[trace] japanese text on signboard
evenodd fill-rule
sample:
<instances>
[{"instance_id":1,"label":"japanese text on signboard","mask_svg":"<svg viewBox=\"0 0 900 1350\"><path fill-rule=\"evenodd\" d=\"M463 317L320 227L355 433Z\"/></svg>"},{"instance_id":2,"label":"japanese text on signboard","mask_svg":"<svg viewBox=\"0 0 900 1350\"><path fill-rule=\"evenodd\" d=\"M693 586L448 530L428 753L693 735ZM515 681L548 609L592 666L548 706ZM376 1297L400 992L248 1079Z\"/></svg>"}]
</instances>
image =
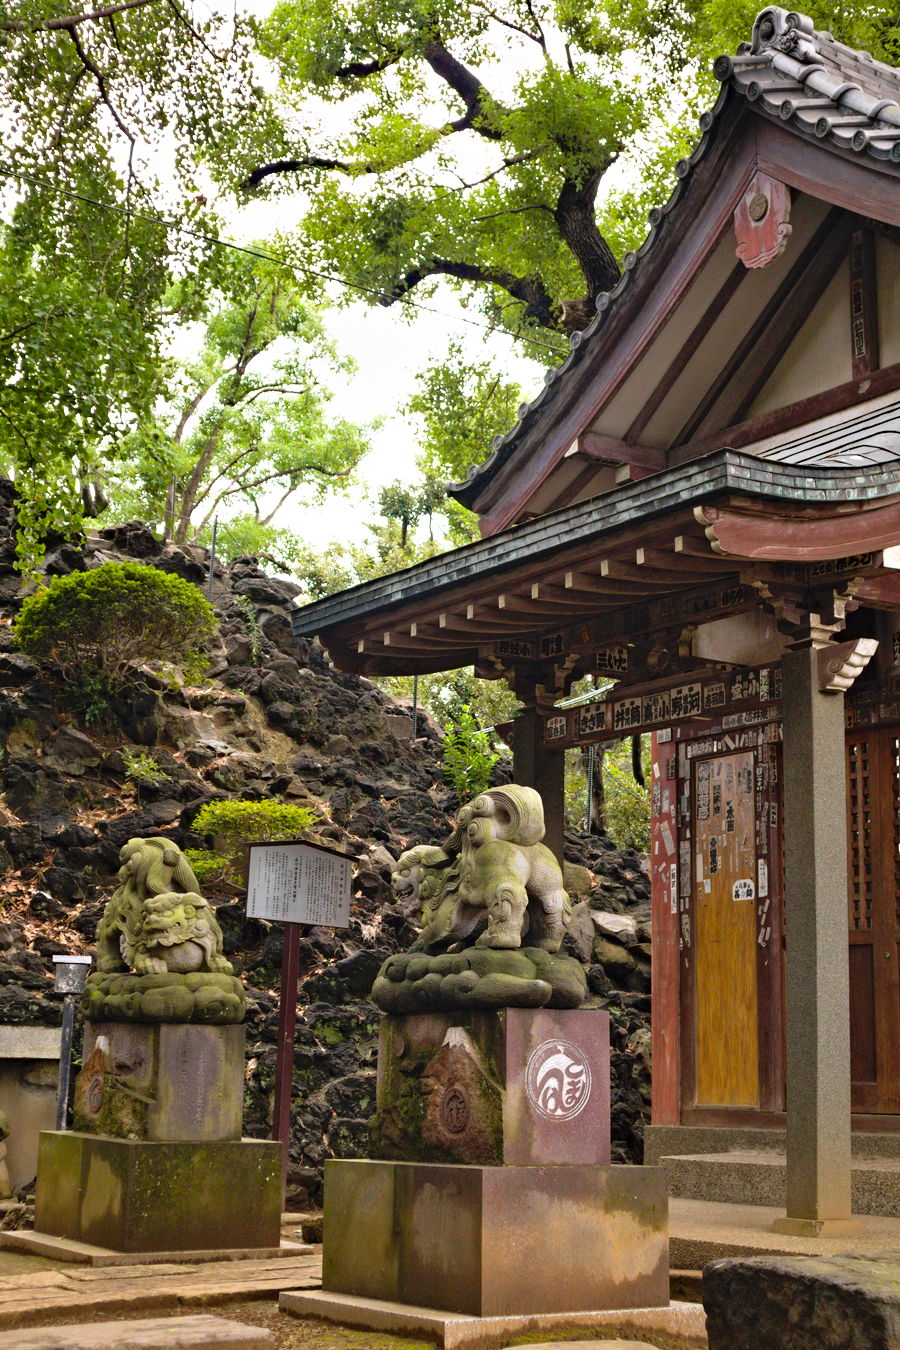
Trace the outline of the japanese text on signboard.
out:
<instances>
[{"instance_id":1,"label":"japanese text on signboard","mask_svg":"<svg viewBox=\"0 0 900 1350\"><path fill-rule=\"evenodd\" d=\"M287 923L298 923L342 927L348 925L351 888L351 862L349 858L312 845L301 843L252 844L250 851L247 904L247 916Z\"/></svg>"}]
</instances>

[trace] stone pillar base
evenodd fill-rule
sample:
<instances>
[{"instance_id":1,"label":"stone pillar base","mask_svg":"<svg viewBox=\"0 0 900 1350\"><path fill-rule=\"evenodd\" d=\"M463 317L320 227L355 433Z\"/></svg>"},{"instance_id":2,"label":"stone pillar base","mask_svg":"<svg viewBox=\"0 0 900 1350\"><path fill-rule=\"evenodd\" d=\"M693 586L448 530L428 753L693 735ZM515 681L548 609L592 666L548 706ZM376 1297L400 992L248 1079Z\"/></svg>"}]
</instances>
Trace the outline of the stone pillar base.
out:
<instances>
[{"instance_id":1,"label":"stone pillar base","mask_svg":"<svg viewBox=\"0 0 900 1350\"><path fill-rule=\"evenodd\" d=\"M668 1305L669 1297L667 1192L663 1168L591 1165L503 1167L332 1159L326 1163L323 1290L481 1316L541 1314Z\"/></svg>"},{"instance_id":2,"label":"stone pillar base","mask_svg":"<svg viewBox=\"0 0 900 1350\"><path fill-rule=\"evenodd\" d=\"M244 1025L205 1025L190 1023L85 1022L82 1069L75 1083L74 1125L77 1130L127 1139L196 1141L233 1140L241 1139L246 1035Z\"/></svg>"},{"instance_id":3,"label":"stone pillar base","mask_svg":"<svg viewBox=\"0 0 900 1350\"><path fill-rule=\"evenodd\" d=\"M194 1251L231 1248L278 1247L280 1240L280 1199L281 1145L276 1141L238 1140L211 1142L126 1140L77 1132L47 1131L40 1134L36 1200L35 1228L41 1232L123 1252Z\"/></svg>"},{"instance_id":4,"label":"stone pillar base","mask_svg":"<svg viewBox=\"0 0 900 1350\"><path fill-rule=\"evenodd\" d=\"M865 1222L858 1218L817 1220L804 1218L781 1217L772 1222L771 1231L781 1234L805 1237L839 1238L844 1237L866 1236L869 1230Z\"/></svg>"}]
</instances>

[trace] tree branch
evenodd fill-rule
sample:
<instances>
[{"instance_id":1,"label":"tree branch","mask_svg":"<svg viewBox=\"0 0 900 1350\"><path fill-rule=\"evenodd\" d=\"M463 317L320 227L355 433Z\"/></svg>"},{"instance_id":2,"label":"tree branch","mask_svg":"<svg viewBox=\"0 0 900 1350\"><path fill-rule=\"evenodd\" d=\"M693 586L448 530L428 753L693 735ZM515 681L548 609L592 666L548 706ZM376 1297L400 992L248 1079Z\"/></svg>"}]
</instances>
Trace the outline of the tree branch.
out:
<instances>
[{"instance_id":1,"label":"tree branch","mask_svg":"<svg viewBox=\"0 0 900 1350\"><path fill-rule=\"evenodd\" d=\"M382 58L373 58L367 61L353 61L344 66L338 68L334 73L335 77L342 79L355 78L364 78L381 72L397 62L403 54L401 49L394 49Z\"/></svg>"},{"instance_id":2,"label":"tree branch","mask_svg":"<svg viewBox=\"0 0 900 1350\"><path fill-rule=\"evenodd\" d=\"M494 212L472 217L473 222L488 221L502 216L518 214L530 211L543 211L553 216L554 214L553 210L545 205L540 203L536 204L505 208Z\"/></svg>"},{"instance_id":3,"label":"tree branch","mask_svg":"<svg viewBox=\"0 0 900 1350\"><path fill-rule=\"evenodd\" d=\"M379 303L387 307L400 300L417 285L431 276L444 275L467 281L498 286L524 305L524 314L544 327L554 329L558 328L558 320L554 313L556 306L544 282L539 276L519 277L500 269L436 258L432 258L407 272L390 291L383 294Z\"/></svg>"},{"instance_id":4,"label":"tree branch","mask_svg":"<svg viewBox=\"0 0 900 1350\"><path fill-rule=\"evenodd\" d=\"M485 138L497 141L501 140L501 131L494 123L491 113L495 105L490 93L477 76L454 57L439 38L435 37L426 43L421 54L435 73L456 92L466 106L466 116L447 124L454 131L472 129Z\"/></svg>"},{"instance_id":5,"label":"tree branch","mask_svg":"<svg viewBox=\"0 0 900 1350\"><path fill-rule=\"evenodd\" d=\"M95 63L81 43L75 28L71 27L66 29L74 45L79 58L84 66L94 77L102 99L119 128L129 141L133 147L135 143L135 138L119 114L111 100L106 83L105 75Z\"/></svg>"},{"instance_id":6,"label":"tree branch","mask_svg":"<svg viewBox=\"0 0 900 1350\"><path fill-rule=\"evenodd\" d=\"M57 18L29 22L24 20L0 19L0 31L35 32L43 31L70 30L83 23L109 17L122 12L159 2L156 0L122 0L119 3L96 10Z\"/></svg>"}]
</instances>

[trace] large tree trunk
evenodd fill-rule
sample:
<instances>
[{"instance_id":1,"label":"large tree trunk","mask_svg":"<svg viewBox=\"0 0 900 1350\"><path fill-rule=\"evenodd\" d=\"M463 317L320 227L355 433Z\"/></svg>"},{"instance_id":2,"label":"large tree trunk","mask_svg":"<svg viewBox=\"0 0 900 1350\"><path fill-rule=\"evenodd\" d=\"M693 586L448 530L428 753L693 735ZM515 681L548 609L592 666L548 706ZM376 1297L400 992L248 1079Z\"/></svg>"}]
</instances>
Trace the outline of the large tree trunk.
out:
<instances>
[{"instance_id":1,"label":"large tree trunk","mask_svg":"<svg viewBox=\"0 0 900 1350\"><path fill-rule=\"evenodd\" d=\"M610 247L597 226L595 214L595 198L602 172L599 168L580 185L573 179L566 180L559 195L554 216L561 237L576 258L585 280L586 294L583 300L572 301L562 300L564 325L572 329L582 329L594 315L596 297L601 293L612 289L620 278L620 270Z\"/></svg>"}]
</instances>

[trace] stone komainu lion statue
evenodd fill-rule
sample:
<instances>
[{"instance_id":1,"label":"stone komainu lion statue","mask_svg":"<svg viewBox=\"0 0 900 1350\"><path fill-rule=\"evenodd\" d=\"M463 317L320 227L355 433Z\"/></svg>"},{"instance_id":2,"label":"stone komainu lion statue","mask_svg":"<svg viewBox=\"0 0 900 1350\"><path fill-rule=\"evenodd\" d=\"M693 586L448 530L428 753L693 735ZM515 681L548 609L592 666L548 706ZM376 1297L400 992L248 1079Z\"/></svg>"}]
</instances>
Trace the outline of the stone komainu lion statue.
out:
<instances>
[{"instance_id":1,"label":"stone komainu lion statue","mask_svg":"<svg viewBox=\"0 0 900 1350\"><path fill-rule=\"evenodd\" d=\"M100 974L132 971L138 975L156 975L172 972L180 974L202 971L230 975L233 967L222 954L222 932L207 901L198 892L198 883L183 852L167 838L132 838L120 850L120 884L107 904L97 931L97 970Z\"/></svg>"},{"instance_id":2,"label":"stone komainu lion statue","mask_svg":"<svg viewBox=\"0 0 900 1350\"><path fill-rule=\"evenodd\" d=\"M552 953L558 952L567 928L569 905L559 865L551 851L540 842L545 831L541 795L529 787L513 785L487 790L461 809L457 826L443 847L419 846L402 854L391 882L398 901L417 900L422 910L422 931L412 948L430 955L471 945L499 949L517 948L524 944Z\"/></svg>"}]
</instances>

